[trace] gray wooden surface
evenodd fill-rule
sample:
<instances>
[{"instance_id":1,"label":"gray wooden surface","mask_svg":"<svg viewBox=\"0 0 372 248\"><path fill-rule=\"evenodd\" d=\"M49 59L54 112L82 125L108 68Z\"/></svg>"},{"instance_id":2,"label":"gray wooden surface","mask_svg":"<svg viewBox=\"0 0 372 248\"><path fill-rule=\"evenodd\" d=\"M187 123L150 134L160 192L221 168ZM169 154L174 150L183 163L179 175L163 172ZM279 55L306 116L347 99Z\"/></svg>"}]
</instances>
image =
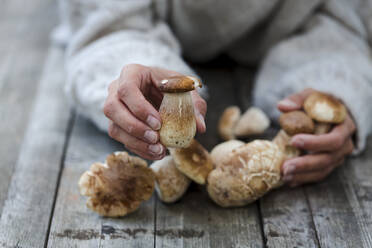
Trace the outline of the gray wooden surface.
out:
<instances>
[{"instance_id":1,"label":"gray wooden surface","mask_svg":"<svg viewBox=\"0 0 372 248\"><path fill-rule=\"evenodd\" d=\"M162 204L155 195L136 212L126 217L116 219L99 217L85 207L85 199L79 195L77 184L78 178L95 161L103 161L106 155L123 147L98 130L87 120L69 108L67 100L61 92L65 81L63 71L63 48L50 46L48 36L56 21L56 2L44 0L34 0L31 5L19 0L4 0L0 9L0 32L8 35L0 40L0 158L0 247L207 247L372 247L372 138L366 150L360 157L350 159L323 182L293 189L285 187L275 190L249 206L235 209L222 209L209 200L204 188L193 183L183 199L174 204ZM198 135L199 140L208 150L220 141L216 133L216 125L219 116L226 106L234 104L244 109L252 103L249 94L253 75L251 69L238 67L231 64L215 63L207 66L196 66L197 70L210 89L209 108L207 119L208 134ZM270 138L276 130L271 128L263 137Z\"/></svg>"}]
</instances>

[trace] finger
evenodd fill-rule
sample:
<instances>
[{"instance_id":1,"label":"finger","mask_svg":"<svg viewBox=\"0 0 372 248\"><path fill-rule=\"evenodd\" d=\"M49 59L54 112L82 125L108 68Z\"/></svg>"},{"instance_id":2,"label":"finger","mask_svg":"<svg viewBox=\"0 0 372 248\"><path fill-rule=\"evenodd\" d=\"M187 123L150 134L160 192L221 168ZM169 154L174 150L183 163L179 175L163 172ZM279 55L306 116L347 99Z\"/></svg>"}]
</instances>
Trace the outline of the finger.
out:
<instances>
[{"instance_id":1,"label":"finger","mask_svg":"<svg viewBox=\"0 0 372 248\"><path fill-rule=\"evenodd\" d=\"M157 110L147 100L144 96L140 89L145 84L153 84L150 80L150 68L139 65L129 65L124 68L120 77L120 84L118 90L118 95L120 100L123 101L133 115L137 118L150 126L154 130L159 130L161 126L161 119L159 114Z\"/></svg>"},{"instance_id":2,"label":"finger","mask_svg":"<svg viewBox=\"0 0 372 248\"><path fill-rule=\"evenodd\" d=\"M166 153L165 151L160 155L156 156L150 155L139 150L137 150L133 148L127 148L127 149L141 157L148 160L159 160L165 157Z\"/></svg>"},{"instance_id":3,"label":"finger","mask_svg":"<svg viewBox=\"0 0 372 248\"><path fill-rule=\"evenodd\" d=\"M293 94L284 99L279 102L278 102L277 106L280 111L285 112L301 109L305 100L314 90L309 88L295 94Z\"/></svg>"},{"instance_id":4,"label":"finger","mask_svg":"<svg viewBox=\"0 0 372 248\"><path fill-rule=\"evenodd\" d=\"M344 144L345 142L351 135L349 127L344 123L335 126L330 133L320 135L302 134L295 135L291 140L291 145L296 147L300 149L316 152L325 151L332 151L340 149Z\"/></svg>"},{"instance_id":5,"label":"finger","mask_svg":"<svg viewBox=\"0 0 372 248\"><path fill-rule=\"evenodd\" d=\"M154 159L164 154L165 150L164 146L159 143L155 144L149 144L127 133L123 130L117 125L111 122L109 126L109 133L110 137L124 144L129 150L134 151L140 152L142 155L146 153L146 156L151 157Z\"/></svg>"},{"instance_id":6,"label":"finger","mask_svg":"<svg viewBox=\"0 0 372 248\"><path fill-rule=\"evenodd\" d=\"M196 120L197 129L200 133L204 133L206 130L205 117L207 109L207 105L204 99L200 97L200 96L196 91L192 91L191 93L193 101L195 114Z\"/></svg>"},{"instance_id":7,"label":"finger","mask_svg":"<svg viewBox=\"0 0 372 248\"><path fill-rule=\"evenodd\" d=\"M285 161L282 166L282 172L284 176L292 174L299 173L313 172L318 170L322 170L330 165L334 164L344 159L344 157L352 153L354 147L353 143L351 139L349 139L342 148L332 153L319 153L306 155L299 157L293 158Z\"/></svg>"},{"instance_id":8,"label":"finger","mask_svg":"<svg viewBox=\"0 0 372 248\"><path fill-rule=\"evenodd\" d=\"M159 138L158 132L153 131L153 130L135 117L132 114L123 103L119 101L116 97L109 96L105 102L103 111L106 116L127 133L140 139L148 143L154 144L158 142Z\"/></svg>"},{"instance_id":9,"label":"finger","mask_svg":"<svg viewBox=\"0 0 372 248\"><path fill-rule=\"evenodd\" d=\"M343 155L338 153L330 154L332 153L323 153L317 154L306 155L287 160L283 164L282 169L284 177L291 177L291 175L301 173L307 173L312 172L321 171L343 158Z\"/></svg>"},{"instance_id":10,"label":"finger","mask_svg":"<svg viewBox=\"0 0 372 248\"><path fill-rule=\"evenodd\" d=\"M331 173L334 168L332 165L332 167L330 166L321 171L319 171L307 173L294 174L292 179L289 181L286 182L290 185L288 186L294 187L307 183L316 182L320 181L324 179Z\"/></svg>"}]
</instances>

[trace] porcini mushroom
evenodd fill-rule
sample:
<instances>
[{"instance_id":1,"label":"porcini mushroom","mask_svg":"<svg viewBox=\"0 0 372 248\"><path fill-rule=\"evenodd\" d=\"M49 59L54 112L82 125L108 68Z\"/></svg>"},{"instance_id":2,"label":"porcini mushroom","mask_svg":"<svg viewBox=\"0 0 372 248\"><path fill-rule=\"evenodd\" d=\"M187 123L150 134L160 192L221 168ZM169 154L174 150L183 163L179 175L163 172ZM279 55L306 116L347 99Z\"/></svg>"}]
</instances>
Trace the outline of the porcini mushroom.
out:
<instances>
[{"instance_id":1,"label":"porcini mushroom","mask_svg":"<svg viewBox=\"0 0 372 248\"><path fill-rule=\"evenodd\" d=\"M342 123L347 115L347 111L345 106L337 99L331 95L319 92L312 92L306 99L304 103L304 109L308 115L308 116L317 121L321 123L330 123L335 124Z\"/></svg>"},{"instance_id":2,"label":"porcini mushroom","mask_svg":"<svg viewBox=\"0 0 372 248\"><path fill-rule=\"evenodd\" d=\"M213 148L210 154L210 155L215 167L222 163L222 162L232 150L240 146L245 144L245 143L239 140L231 140L224 142L217 145Z\"/></svg>"},{"instance_id":3,"label":"porcini mushroom","mask_svg":"<svg viewBox=\"0 0 372 248\"><path fill-rule=\"evenodd\" d=\"M208 151L199 143L194 138L189 147L185 148L170 148L169 150L172 157L178 170L195 182L199 184L205 184L207 178L209 173L213 170L213 163Z\"/></svg>"},{"instance_id":4,"label":"porcini mushroom","mask_svg":"<svg viewBox=\"0 0 372 248\"><path fill-rule=\"evenodd\" d=\"M190 91L194 90L199 87L201 87L201 82L196 78L188 76L177 76L162 80L162 81L159 87L160 91L164 93L164 96L159 111L162 121L162 125L159 133L160 135L160 142L167 147L185 148L189 146L196 133L196 123L194 113L194 108Z\"/></svg>"},{"instance_id":5,"label":"porcini mushroom","mask_svg":"<svg viewBox=\"0 0 372 248\"><path fill-rule=\"evenodd\" d=\"M245 136L261 134L270 126L270 121L266 114L260 109L256 107L251 107L241 116L234 129L234 134L239 137L245 137Z\"/></svg>"},{"instance_id":6,"label":"porcini mushroom","mask_svg":"<svg viewBox=\"0 0 372 248\"><path fill-rule=\"evenodd\" d=\"M155 189L159 197L163 202L170 203L174 202L181 198L186 191L191 182L191 180L180 172L176 167L172 157L171 156L167 156L160 160L153 162L150 167L153 171L155 175Z\"/></svg>"},{"instance_id":7,"label":"porcini mushroom","mask_svg":"<svg viewBox=\"0 0 372 248\"><path fill-rule=\"evenodd\" d=\"M225 109L220 118L218 124L218 131L221 138L226 141L226 140L230 140L235 138L234 129L240 118L241 114L239 107L235 106L230 106Z\"/></svg>"},{"instance_id":8,"label":"porcini mushroom","mask_svg":"<svg viewBox=\"0 0 372 248\"><path fill-rule=\"evenodd\" d=\"M295 147L290 145L290 142L291 136L289 136L282 128L282 131L281 129L275 137L274 136L273 142L279 146L284 153L285 155L285 159L289 159L300 156L301 152L298 148Z\"/></svg>"},{"instance_id":9,"label":"porcini mushroom","mask_svg":"<svg viewBox=\"0 0 372 248\"><path fill-rule=\"evenodd\" d=\"M293 112L288 112L281 115L279 119L279 122L282 129L272 141L277 144L281 148L285 155L285 158L288 159L299 156L301 152L299 149L289 144L291 137L297 134L302 133L314 133L314 123L311 118L306 115L303 111L291 111Z\"/></svg>"},{"instance_id":10,"label":"porcini mushroom","mask_svg":"<svg viewBox=\"0 0 372 248\"><path fill-rule=\"evenodd\" d=\"M230 207L243 206L254 201L272 189L278 187L281 183L280 167L284 160L284 156L279 146L272 142L261 140L256 140L247 144L238 147L228 154L228 159L224 160L223 164L219 166L210 173L208 177L207 191L212 200L222 207Z\"/></svg>"},{"instance_id":11,"label":"porcini mushroom","mask_svg":"<svg viewBox=\"0 0 372 248\"><path fill-rule=\"evenodd\" d=\"M138 209L142 201L148 200L151 196L154 190L155 177L153 171L147 167L146 161L138 157L132 156L125 152L116 152L108 156L105 163L94 163L81 177L78 183L81 195L88 196L87 207L103 216L115 217L124 216Z\"/></svg>"},{"instance_id":12,"label":"porcini mushroom","mask_svg":"<svg viewBox=\"0 0 372 248\"><path fill-rule=\"evenodd\" d=\"M292 136L299 133L313 133L314 131L314 123L310 117L306 115L303 111L291 111L293 112L288 112L281 115L279 119L279 122L281 127L288 135Z\"/></svg>"},{"instance_id":13,"label":"porcini mushroom","mask_svg":"<svg viewBox=\"0 0 372 248\"><path fill-rule=\"evenodd\" d=\"M345 120L347 113L346 107L337 99L331 95L319 92L316 91L309 95L306 99L304 103L304 109L311 118L316 121L314 134L318 135L328 133L331 128L332 128L332 124L337 124L341 123Z\"/></svg>"}]
</instances>

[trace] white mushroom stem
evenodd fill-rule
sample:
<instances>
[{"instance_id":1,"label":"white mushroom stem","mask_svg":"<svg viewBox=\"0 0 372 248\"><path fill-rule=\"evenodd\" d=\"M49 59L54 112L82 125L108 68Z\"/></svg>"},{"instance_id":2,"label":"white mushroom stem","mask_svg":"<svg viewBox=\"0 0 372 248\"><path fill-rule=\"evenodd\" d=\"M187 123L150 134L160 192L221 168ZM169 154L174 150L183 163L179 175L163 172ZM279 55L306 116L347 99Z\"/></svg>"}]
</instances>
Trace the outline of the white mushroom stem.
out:
<instances>
[{"instance_id":1,"label":"white mushroom stem","mask_svg":"<svg viewBox=\"0 0 372 248\"><path fill-rule=\"evenodd\" d=\"M161 143L167 147L184 148L189 146L196 132L196 125L194 113L194 109L190 92L183 92L181 93L164 93L164 97L159 110L162 121L162 126L160 130L160 139Z\"/></svg>"},{"instance_id":2,"label":"white mushroom stem","mask_svg":"<svg viewBox=\"0 0 372 248\"><path fill-rule=\"evenodd\" d=\"M319 135L328 133L331 130L332 126L332 125L328 123L320 123L320 122L315 124L314 134Z\"/></svg>"}]
</instances>

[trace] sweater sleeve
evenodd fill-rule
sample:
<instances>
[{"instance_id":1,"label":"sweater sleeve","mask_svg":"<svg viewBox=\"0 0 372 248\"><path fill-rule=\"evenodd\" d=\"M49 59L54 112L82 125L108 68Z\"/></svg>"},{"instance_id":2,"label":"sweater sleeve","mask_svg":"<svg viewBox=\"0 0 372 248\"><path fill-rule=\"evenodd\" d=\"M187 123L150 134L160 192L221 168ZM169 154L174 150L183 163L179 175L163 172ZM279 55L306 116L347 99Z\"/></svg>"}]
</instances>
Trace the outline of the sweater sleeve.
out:
<instances>
[{"instance_id":1,"label":"sweater sleeve","mask_svg":"<svg viewBox=\"0 0 372 248\"><path fill-rule=\"evenodd\" d=\"M332 94L344 101L357 126L357 143L354 153L358 153L364 149L367 137L372 132L372 109L369 105L372 94L372 66L369 47L365 37L337 22L329 16L318 14L308 24L300 34L283 41L271 49L262 66L257 78L254 93L254 103L265 110L274 119L278 118L279 112L276 108L276 103L285 97L309 87Z\"/></svg>"},{"instance_id":2,"label":"sweater sleeve","mask_svg":"<svg viewBox=\"0 0 372 248\"><path fill-rule=\"evenodd\" d=\"M63 31L56 35L61 41L62 37L67 40L66 64L67 76L67 82L65 90L72 103L82 115L90 119L102 130L107 131L108 121L105 117L102 110L107 93L108 85L119 76L123 66L133 63L164 68L186 74L193 74L193 72L181 58L180 45L166 24L160 20L156 20L152 8L152 0L129 0L117 1L113 0L101 1L62 0L61 7L62 24L58 30Z\"/></svg>"}]
</instances>

